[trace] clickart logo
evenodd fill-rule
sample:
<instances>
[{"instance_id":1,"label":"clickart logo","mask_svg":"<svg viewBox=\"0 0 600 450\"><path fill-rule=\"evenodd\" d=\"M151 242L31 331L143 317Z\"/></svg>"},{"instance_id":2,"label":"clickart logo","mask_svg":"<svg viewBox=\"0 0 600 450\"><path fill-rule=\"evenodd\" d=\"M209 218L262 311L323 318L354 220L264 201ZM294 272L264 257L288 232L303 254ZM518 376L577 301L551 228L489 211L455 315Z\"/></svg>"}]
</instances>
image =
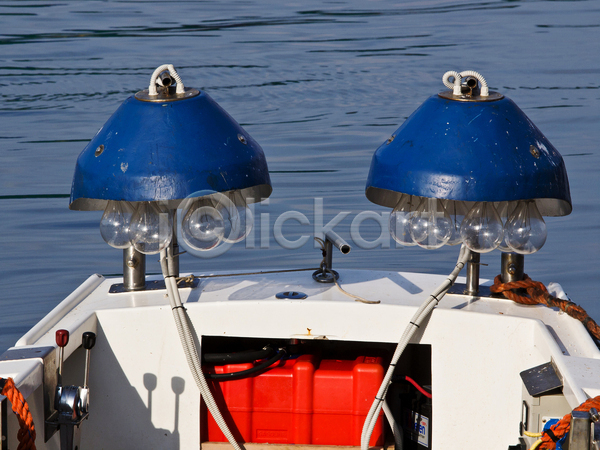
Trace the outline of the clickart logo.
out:
<instances>
[{"instance_id":1,"label":"clickart logo","mask_svg":"<svg viewBox=\"0 0 600 450\"><path fill-rule=\"evenodd\" d=\"M251 249L258 247L263 249L269 248L272 235L278 246L289 250L298 249L304 245L313 237L323 239L327 232L332 230L351 214L350 210L341 212L328 222L324 223L323 198L314 198L313 222L312 233L304 233L299 236L286 236L284 232L284 224L299 225L304 228L311 226L311 222L305 213L294 210L285 211L277 216L274 222L271 236L271 213L260 213L260 236L256 236L255 213L257 205L263 209L269 206L269 199L257 202L252 198L245 198L238 192L221 193L210 191L200 191L191 195L180 204L177 213L178 242L188 253L201 258L211 258L224 254L234 244L245 240L245 247ZM376 247L389 248L391 239L388 229L390 212L363 211L353 216L350 228L350 236L356 246L363 249L371 249ZM375 223L380 234L374 238L366 239L361 235L361 224L368 220Z\"/></svg>"},{"instance_id":2,"label":"clickart logo","mask_svg":"<svg viewBox=\"0 0 600 450\"><path fill-rule=\"evenodd\" d=\"M211 191L201 191L193 194L184 200L177 211L178 233L178 240L185 249L194 256L205 258L210 258L218 256L224 253L234 244L243 240L251 230L254 222L252 212L247 203L250 199L245 199L238 193L222 193Z\"/></svg>"}]
</instances>

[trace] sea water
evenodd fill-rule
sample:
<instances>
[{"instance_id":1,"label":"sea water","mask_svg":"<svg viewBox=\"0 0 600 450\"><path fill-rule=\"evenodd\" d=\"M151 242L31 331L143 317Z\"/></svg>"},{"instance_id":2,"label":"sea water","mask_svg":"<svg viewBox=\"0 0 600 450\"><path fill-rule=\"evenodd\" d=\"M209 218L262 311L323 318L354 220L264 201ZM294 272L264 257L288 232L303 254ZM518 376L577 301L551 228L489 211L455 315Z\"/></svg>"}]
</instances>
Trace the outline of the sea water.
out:
<instances>
[{"instance_id":1,"label":"sea water","mask_svg":"<svg viewBox=\"0 0 600 450\"><path fill-rule=\"evenodd\" d=\"M370 203L363 194L372 154L426 98L444 89L440 79L447 70L479 70L493 88L516 102L563 155L570 181L573 211L568 217L547 218L548 240L540 252L526 258L526 271L534 280L560 282L571 298L600 320L598 296L600 252L600 148L600 4L596 1L327 1L15 1L0 1L0 352L11 345L92 273L120 274L122 253L106 245L97 230L102 212L69 211L68 200L76 156L126 97L147 87L152 70L164 63L174 64L186 85L205 90L262 145L271 171L273 193L268 203L256 206L254 241L237 244L219 258L203 259L181 256L182 271L197 273L216 270L316 267L322 258L311 239L320 220L325 224L342 212L344 217L334 229L354 247L350 255L334 254L334 267L449 273L459 252L456 246L430 251L415 247L401 248L380 231L380 219L391 211ZM305 216L307 221L287 220L281 234L290 242L309 236L298 249L276 242L273 231L277 219L289 210ZM500 252L482 254L482 278L493 278L500 271ZM361 213L360 239L351 240L351 225ZM159 272L158 256L148 256L147 272Z\"/></svg>"}]
</instances>

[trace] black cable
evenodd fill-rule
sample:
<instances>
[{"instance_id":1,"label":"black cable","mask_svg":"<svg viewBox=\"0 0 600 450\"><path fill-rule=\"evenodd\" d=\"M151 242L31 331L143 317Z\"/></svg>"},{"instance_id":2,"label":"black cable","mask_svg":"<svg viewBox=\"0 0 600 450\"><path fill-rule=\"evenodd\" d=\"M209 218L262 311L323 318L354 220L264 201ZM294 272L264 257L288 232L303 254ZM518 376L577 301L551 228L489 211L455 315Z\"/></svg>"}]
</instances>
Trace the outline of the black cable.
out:
<instances>
[{"instance_id":1,"label":"black cable","mask_svg":"<svg viewBox=\"0 0 600 450\"><path fill-rule=\"evenodd\" d=\"M243 378L260 373L267 370L271 365L285 357L287 352L284 348L280 348L274 356L260 364L256 366L249 369L237 372L229 373L217 374L205 373L205 378L210 380L223 381L235 380Z\"/></svg>"},{"instance_id":2,"label":"black cable","mask_svg":"<svg viewBox=\"0 0 600 450\"><path fill-rule=\"evenodd\" d=\"M208 353L202 355L203 362L211 364L225 365L226 364L235 364L252 362L258 360L272 357L275 352L274 348L269 345L259 350L251 350L229 353Z\"/></svg>"}]
</instances>

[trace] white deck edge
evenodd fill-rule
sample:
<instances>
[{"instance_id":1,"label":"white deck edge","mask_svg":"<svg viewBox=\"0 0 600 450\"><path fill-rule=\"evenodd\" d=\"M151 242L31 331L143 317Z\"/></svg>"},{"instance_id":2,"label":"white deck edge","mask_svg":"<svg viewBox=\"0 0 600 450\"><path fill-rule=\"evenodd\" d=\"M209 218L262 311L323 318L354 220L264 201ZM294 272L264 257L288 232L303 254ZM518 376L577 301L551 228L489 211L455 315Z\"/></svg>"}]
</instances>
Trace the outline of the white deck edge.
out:
<instances>
[{"instance_id":1,"label":"white deck edge","mask_svg":"<svg viewBox=\"0 0 600 450\"><path fill-rule=\"evenodd\" d=\"M105 280L105 277L99 274L92 275L58 305L30 330L17 341L14 347L19 347L33 344L42 336L55 325L70 311L82 301Z\"/></svg>"}]
</instances>

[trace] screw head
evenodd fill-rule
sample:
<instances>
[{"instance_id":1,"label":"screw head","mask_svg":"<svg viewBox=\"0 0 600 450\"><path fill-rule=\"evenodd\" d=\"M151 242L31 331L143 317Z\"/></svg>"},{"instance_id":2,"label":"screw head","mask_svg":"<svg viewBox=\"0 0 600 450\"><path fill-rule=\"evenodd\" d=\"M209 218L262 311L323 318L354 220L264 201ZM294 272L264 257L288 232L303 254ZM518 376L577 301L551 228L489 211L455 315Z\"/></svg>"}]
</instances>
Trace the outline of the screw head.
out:
<instances>
[{"instance_id":1,"label":"screw head","mask_svg":"<svg viewBox=\"0 0 600 450\"><path fill-rule=\"evenodd\" d=\"M102 144L100 145L99 145L95 151L95 156L97 157L101 155L103 153L104 149L104 145Z\"/></svg>"},{"instance_id":2,"label":"screw head","mask_svg":"<svg viewBox=\"0 0 600 450\"><path fill-rule=\"evenodd\" d=\"M540 155L540 153L538 149L533 145L530 145L530 153L537 159L539 159Z\"/></svg>"}]
</instances>

